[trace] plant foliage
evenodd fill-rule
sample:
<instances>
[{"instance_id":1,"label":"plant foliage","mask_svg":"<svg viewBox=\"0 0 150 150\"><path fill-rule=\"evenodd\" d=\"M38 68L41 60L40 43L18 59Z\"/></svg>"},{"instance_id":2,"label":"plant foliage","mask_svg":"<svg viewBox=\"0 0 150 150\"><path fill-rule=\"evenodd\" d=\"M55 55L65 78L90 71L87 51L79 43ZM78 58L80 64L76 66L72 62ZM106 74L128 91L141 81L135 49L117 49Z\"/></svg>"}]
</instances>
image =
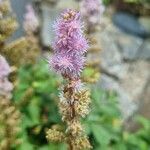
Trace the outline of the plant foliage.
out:
<instances>
[{"instance_id":1,"label":"plant foliage","mask_svg":"<svg viewBox=\"0 0 150 150\"><path fill-rule=\"evenodd\" d=\"M14 150L52 150L66 150L66 145L64 144L48 143L45 136L46 129L56 124L60 124L63 126L57 107L58 98L58 88L61 82L62 82L61 78L57 76L48 69L46 62L42 61L38 61L40 62L33 66L25 66L20 69L18 73L18 79L16 87L13 95L13 99L16 104L21 112L22 116L22 122L20 138L22 139L22 143L18 147L14 147ZM85 129L88 134L94 150L148 150L150 146L150 137L149 139L150 132L150 121L142 117L137 117L136 120L141 124L141 128L134 133L131 133L125 130L124 129L120 111L118 105L116 94L112 92L106 92L98 88L93 88L91 94L92 92L92 109L89 116L83 121L85 125Z\"/></svg>"}]
</instances>

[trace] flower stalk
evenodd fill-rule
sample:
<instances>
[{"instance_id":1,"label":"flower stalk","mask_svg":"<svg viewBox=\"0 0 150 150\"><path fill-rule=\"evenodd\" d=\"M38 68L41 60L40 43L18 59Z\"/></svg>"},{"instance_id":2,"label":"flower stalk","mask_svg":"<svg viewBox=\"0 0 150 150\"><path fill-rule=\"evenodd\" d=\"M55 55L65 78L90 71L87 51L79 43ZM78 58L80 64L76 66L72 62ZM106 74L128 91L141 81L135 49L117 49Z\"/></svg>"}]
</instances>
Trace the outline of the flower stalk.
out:
<instances>
[{"instance_id":1,"label":"flower stalk","mask_svg":"<svg viewBox=\"0 0 150 150\"><path fill-rule=\"evenodd\" d=\"M89 34L96 30L96 28L99 24L101 20L101 16L102 16L105 9L104 4L103 6L102 0L82 0L81 5L81 14L82 14L86 24L87 29L87 33Z\"/></svg>"},{"instance_id":2,"label":"flower stalk","mask_svg":"<svg viewBox=\"0 0 150 150\"><path fill-rule=\"evenodd\" d=\"M85 22L85 24L87 28L86 33L89 40L91 44L91 46L89 49L87 56L88 58L85 71L89 72L88 73L84 73L83 76L83 80L88 83L94 83L98 81L100 77L100 70L99 72L100 64L100 58L99 60L100 55L101 47L100 49L100 44L95 36L96 36L98 29L98 27L100 24L102 16L103 13L105 8L103 4L102 5L102 0L83 0L81 3L80 7L81 13Z\"/></svg>"},{"instance_id":3,"label":"flower stalk","mask_svg":"<svg viewBox=\"0 0 150 150\"><path fill-rule=\"evenodd\" d=\"M11 70L7 62L4 57L0 55L0 146L1 150L10 150L14 144L19 144L19 139L18 141L17 136L20 130L19 123L20 125L20 112L17 110L16 110L15 106L12 105L10 100L11 98L11 92L13 88L13 85L9 82L8 77L8 76L11 71Z\"/></svg>"},{"instance_id":4,"label":"flower stalk","mask_svg":"<svg viewBox=\"0 0 150 150\"><path fill-rule=\"evenodd\" d=\"M68 150L76 150L91 149L91 146L86 135L85 136L84 130L80 122L81 118L85 117L89 112L90 98L90 94L89 90L87 90L83 84L80 79L81 73L84 67L85 59L85 54L88 48L88 43L86 39L83 34L83 25L81 21L80 13L74 10L68 9L62 13L60 17L56 22L54 26L54 30L56 35L53 45L54 54L53 55L50 62L50 66L58 73L61 74L65 82L63 86L60 91L59 99L59 109L62 116L62 121L67 125L64 132L57 130L49 129L47 133L47 139L51 141L60 142L66 142L68 145ZM58 136L58 138L55 137ZM62 137L62 139L59 138Z\"/></svg>"}]
</instances>

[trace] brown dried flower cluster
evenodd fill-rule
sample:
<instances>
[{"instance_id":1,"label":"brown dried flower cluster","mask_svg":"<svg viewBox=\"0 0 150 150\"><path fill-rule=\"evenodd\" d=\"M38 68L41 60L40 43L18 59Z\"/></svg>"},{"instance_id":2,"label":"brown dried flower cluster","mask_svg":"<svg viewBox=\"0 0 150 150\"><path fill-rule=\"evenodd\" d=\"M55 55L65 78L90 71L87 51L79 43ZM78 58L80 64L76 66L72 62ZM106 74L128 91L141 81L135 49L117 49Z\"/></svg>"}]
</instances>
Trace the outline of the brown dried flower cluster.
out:
<instances>
[{"instance_id":1,"label":"brown dried flower cluster","mask_svg":"<svg viewBox=\"0 0 150 150\"><path fill-rule=\"evenodd\" d=\"M1 1L0 4L0 43L2 44L8 37L12 35L12 34L16 29L18 25L15 19L16 18L10 17L9 17L11 14L12 13L10 5L9 0L4 0L6 1Z\"/></svg>"},{"instance_id":2,"label":"brown dried flower cluster","mask_svg":"<svg viewBox=\"0 0 150 150\"><path fill-rule=\"evenodd\" d=\"M65 137L64 133L55 129L50 129L47 131L47 136L45 137L53 142L64 142L62 141L66 138Z\"/></svg>"},{"instance_id":3,"label":"brown dried flower cluster","mask_svg":"<svg viewBox=\"0 0 150 150\"><path fill-rule=\"evenodd\" d=\"M92 84L97 82L99 80L100 76L100 56L101 50L100 45L96 39L95 39L93 34L87 34L87 36L90 42L91 42L91 46L88 51L87 57L87 61L86 68L89 72L89 74L87 75L83 75L83 81L88 83L92 83Z\"/></svg>"},{"instance_id":4,"label":"brown dried flower cluster","mask_svg":"<svg viewBox=\"0 0 150 150\"><path fill-rule=\"evenodd\" d=\"M4 57L0 55L0 150L11 150L11 149L13 145L19 143L18 139L17 141L17 136L19 132L20 128L19 127L20 119L20 115L19 111L16 110L15 106L12 105L10 100L12 96L11 91L13 90L13 86L9 80L8 81L8 77L11 71L11 69L9 65Z\"/></svg>"},{"instance_id":5,"label":"brown dried flower cluster","mask_svg":"<svg viewBox=\"0 0 150 150\"><path fill-rule=\"evenodd\" d=\"M73 84L73 81L69 81L69 83L65 86L64 86L60 95L60 99L59 106L60 112L62 116L62 120L66 123L66 128L65 132L60 131L56 129L49 129L47 132L47 138L49 141L60 142L64 142L64 141L69 145L68 149L71 150L79 150L90 149L92 148L89 142L87 137L84 132L84 130L79 120L87 115L88 115L90 109L89 108L90 102L91 104L90 97L90 91L81 86L76 89Z\"/></svg>"},{"instance_id":6,"label":"brown dried flower cluster","mask_svg":"<svg viewBox=\"0 0 150 150\"><path fill-rule=\"evenodd\" d=\"M17 144L21 143L20 142L17 138L17 136L20 130L19 123L20 125L20 112L16 110L16 108L12 105L10 104L10 100L6 99L5 98L0 96L0 149L3 150L10 150L12 145Z\"/></svg>"},{"instance_id":7,"label":"brown dried flower cluster","mask_svg":"<svg viewBox=\"0 0 150 150\"><path fill-rule=\"evenodd\" d=\"M39 49L37 43L37 41L33 38L26 36L11 42L7 42L7 40L14 32L17 28L18 25L16 21L15 17L12 16L12 11L11 9L9 0L5 0L0 2L0 53L6 57L6 59L10 61L10 65L19 67L18 66L26 64L31 64L35 63L36 60L38 55L39 55Z\"/></svg>"}]
</instances>

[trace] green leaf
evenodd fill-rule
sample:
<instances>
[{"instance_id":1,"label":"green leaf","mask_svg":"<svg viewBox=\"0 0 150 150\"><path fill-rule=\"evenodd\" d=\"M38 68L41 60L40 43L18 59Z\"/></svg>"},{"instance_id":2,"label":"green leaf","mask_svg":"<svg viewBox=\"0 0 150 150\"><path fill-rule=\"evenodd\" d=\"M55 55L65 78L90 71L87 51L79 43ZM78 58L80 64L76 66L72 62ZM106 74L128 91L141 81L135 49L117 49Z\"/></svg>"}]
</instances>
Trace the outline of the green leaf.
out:
<instances>
[{"instance_id":1,"label":"green leaf","mask_svg":"<svg viewBox=\"0 0 150 150\"><path fill-rule=\"evenodd\" d=\"M16 149L19 150L34 150L34 146L28 141L28 137L25 132L22 137L22 141L23 140L21 144L22 145L18 145L20 146Z\"/></svg>"},{"instance_id":2,"label":"green leaf","mask_svg":"<svg viewBox=\"0 0 150 150\"><path fill-rule=\"evenodd\" d=\"M126 143L122 143L124 142L120 143L122 142L118 143L117 144L117 145L112 148L115 150L128 150L127 145L126 147Z\"/></svg>"},{"instance_id":3,"label":"green leaf","mask_svg":"<svg viewBox=\"0 0 150 150\"><path fill-rule=\"evenodd\" d=\"M109 143L111 139L111 133L109 133L107 129L106 129L100 125L94 124L91 125L92 131L95 137L97 142L101 144L100 145L104 146L109 144Z\"/></svg>"},{"instance_id":4,"label":"green leaf","mask_svg":"<svg viewBox=\"0 0 150 150\"><path fill-rule=\"evenodd\" d=\"M141 116L137 116L136 119L144 128L144 129L149 130L150 130L150 120L147 119Z\"/></svg>"},{"instance_id":5,"label":"green leaf","mask_svg":"<svg viewBox=\"0 0 150 150\"><path fill-rule=\"evenodd\" d=\"M33 99L30 103L29 108L28 106L28 110L32 123L32 125L35 125L40 123L40 119L39 121L40 117L40 109L38 103L38 99Z\"/></svg>"},{"instance_id":6,"label":"green leaf","mask_svg":"<svg viewBox=\"0 0 150 150\"><path fill-rule=\"evenodd\" d=\"M19 147L19 150L34 150L33 145L29 143L25 142Z\"/></svg>"}]
</instances>

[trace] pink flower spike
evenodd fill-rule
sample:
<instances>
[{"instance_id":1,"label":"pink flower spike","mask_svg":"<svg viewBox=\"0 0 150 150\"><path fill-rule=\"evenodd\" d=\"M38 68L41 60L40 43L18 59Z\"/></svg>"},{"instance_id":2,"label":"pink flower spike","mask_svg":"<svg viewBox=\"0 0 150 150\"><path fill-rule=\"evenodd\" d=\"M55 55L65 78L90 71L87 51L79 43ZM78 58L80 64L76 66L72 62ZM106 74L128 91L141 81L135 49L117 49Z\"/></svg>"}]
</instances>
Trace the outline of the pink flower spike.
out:
<instances>
[{"instance_id":1,"label":"pink flower spike","mask_svg":"<svg viewBox=\"0 0 150 150\"><path fill-rule=\"evenodd\" d=\"M11 71L11 70L6 60L3 56L0 55L0 78L4 78L4 77L8 76Z\"/></svg>"},{"instance_id":2,"label":"pink flower spike","mask_svg":"<svg viewBox=\"0 0 150 150\"><path fill-rule=\"evenodd\" d=\"M36 32L39 26L39 22L34 10L31 4L28 4L26 7L26 14L24 16L24 23L23 23L25 31L28 32Z\"/></svg>"},{"instance_id":3,"label":"pink flower spike","mask_svg":"<svg viewBox=\"0 0 150 150\"><path fill-rule=\"evenodd\" d=\"M78 78L83 68L84 61L84 57L82 55L81 57L76 55L71 56L63 54L57 54L53 55L53 56L51 60L50 67L51 65L53 69L57 72L64 76L66 76L70 78Z\"/></svg>"},{"instance_id":4,"label":"pink flower spike","mask_svg":"<svg viewBox=\"0 0 150 150\"><path fill-rule=\"evenodd\" d=\"M73 10L68 9L61 14L62 17L57 20L54 25L54 29L55 33L56 36L53 44L53 48L56 53L61 52L66 53L64 52L75 53L73 52L80 54L78 53L82 54L85 53L88 47L88 44L84 36L83 35L83 30L82 32L83 25L81 22L81 20L80 13Z\"/></svg>"},{"instance_id":5,"label":"pink flower spike","mask_svg":"<svg viewBox=\"0 0 150 150\"><path fill-rule=\"evenodd\" d=\"M100 21L101 19L101 17L105 9L104 4L103 6L102 0L83 0L81 3L81 13L83 16L84 20L85 20L87 25L92 27L93 26L97 25Z\"/></svg>"},{"instance_id":6,"label":"pink flower spike","mask_svg":"<svg viewBox=\"0 0 150 150\"><path fill-rule=\"evenodd\" d=\"M12 92L13 87L12 83L8 81L8 78L7 78L9 74L11 71L11 70L6 60L3 56L0 55L0 96L6 96L6 97L11 95L11 90Z\"/></svg>"},{"instance_id":7,"label":"pink flower spike","mask_svg":"<svg viewBox=\"0 0 150 150\"><path fill-rule=\"evenodd\" d=\"M57 72L61 74L63 76L69 78L73 80L79 79L81 73L84 67L85 58L84 56L88 48L88 43L85 37L84 37L82 29L83 27L81 20L80 13L70 9L68 9L62 13L60 18L56 21L54 26L55 36L54 42L52 45L54 52L54 54L50 62L51 67Z\"/></svg>"}]
</instances>

